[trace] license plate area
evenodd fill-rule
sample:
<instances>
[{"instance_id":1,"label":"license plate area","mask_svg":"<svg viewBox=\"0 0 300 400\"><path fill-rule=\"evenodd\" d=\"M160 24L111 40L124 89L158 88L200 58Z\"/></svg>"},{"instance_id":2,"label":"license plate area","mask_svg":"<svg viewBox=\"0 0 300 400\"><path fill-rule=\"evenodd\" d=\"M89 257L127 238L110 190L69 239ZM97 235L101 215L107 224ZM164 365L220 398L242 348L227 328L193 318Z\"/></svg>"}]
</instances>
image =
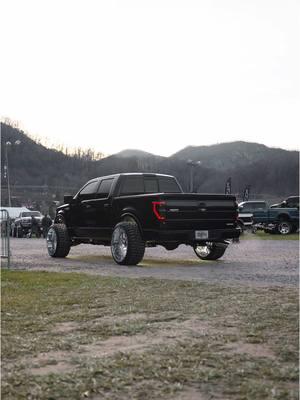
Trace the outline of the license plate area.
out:
<instances>
[{"instance_id":1,"label":"license plate area","mask_svg":"<svg viewBox=\"0 0 300 400\"><path fill-rule=\"evenodd\" d=\"M195 231L195 239L201 240L206 239L208 239L209 233L208 235L208 230L197 230L199 231Z\"/></svg>"}]
</instances>

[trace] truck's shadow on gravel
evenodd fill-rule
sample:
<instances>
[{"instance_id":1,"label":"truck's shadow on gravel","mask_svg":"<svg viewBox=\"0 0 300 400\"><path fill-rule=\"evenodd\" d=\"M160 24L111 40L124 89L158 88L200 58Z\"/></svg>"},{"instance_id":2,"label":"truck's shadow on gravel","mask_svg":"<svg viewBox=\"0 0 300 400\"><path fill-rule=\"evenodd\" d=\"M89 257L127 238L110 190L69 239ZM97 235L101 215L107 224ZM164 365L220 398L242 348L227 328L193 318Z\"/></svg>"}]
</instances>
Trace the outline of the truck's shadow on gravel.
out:
<instances>
[{"instance_id":1,"label":"truck's shadow on gravel","mask_svg":"<svg viewBox=\"0 0 300 400\"><path fill-rule=\"evenodd\" d=\"M133 267L140 268L163 267L173 268L178 267L200 267L209 265L214 266L225 264L220 260L212 261L208 261L193 259L175 259L149 258L145 257L139 264ZM113 266L123 268L123 266L118 266L113 260L111 256L107 255L71 255L64 260L68 260L87 264L99 264L100 267L105 261L105 266Z\"/></svg>"}]
</instances>

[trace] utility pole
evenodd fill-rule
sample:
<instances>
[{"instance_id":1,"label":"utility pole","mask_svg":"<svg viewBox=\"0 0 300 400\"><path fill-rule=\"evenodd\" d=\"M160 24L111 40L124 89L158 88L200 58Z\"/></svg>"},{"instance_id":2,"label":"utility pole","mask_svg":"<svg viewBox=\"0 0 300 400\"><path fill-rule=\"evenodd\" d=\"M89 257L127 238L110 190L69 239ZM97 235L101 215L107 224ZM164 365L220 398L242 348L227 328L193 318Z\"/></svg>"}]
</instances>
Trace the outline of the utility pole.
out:
<instances>
[{"instance_id":1,"label":"utility pole","mask_svg":"<svg viewBox=\"0 0 300 400\"><path fill-rule=\"evenodd\" d=\"M6 161L6 175L7 181L8 199L8 206L11 207L11 198L10 189L9 172L8 156L8 152L7 150L8 146L11 146L11 142L9 141L7 141L5 145Z\"/></svg>"},{"instance_id":2,"label":"utility pole","mask_svg":"<svg viewBox=\"0 0 300 400\"><path fill-rule=\"evenodd\" d=\"M187 163L189 165L190 169L190 193L193 193L194 191L194 171L195 167L201 165L201 161L198 161L188 160Z\"/></svg>"},{"instance_id":3,"label":"utility pole","mask_svg":"<svg viewBox=\"0 0 300 400\"><path fill-rule=\"evenodd\" d=\"M11 207L11 194L10 187L9 170L8 152L8 147L12 146L12 143L9 141L8 140L5 144L6 165L6 175L7 181L8 199L8 206ZM21 142L20 140L16 140L14 143L14 145L18 146Z\"/></svg>"}]
</instances>

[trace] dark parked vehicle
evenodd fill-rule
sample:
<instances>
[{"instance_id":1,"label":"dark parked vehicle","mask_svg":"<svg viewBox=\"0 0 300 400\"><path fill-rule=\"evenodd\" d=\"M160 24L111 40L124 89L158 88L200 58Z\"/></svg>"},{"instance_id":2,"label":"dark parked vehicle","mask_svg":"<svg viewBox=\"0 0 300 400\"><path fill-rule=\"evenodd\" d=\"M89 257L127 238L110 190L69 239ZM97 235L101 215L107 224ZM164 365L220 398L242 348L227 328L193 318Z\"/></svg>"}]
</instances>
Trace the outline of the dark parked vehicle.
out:
<instances>
[{"instance_id":1,"label":"dark parked vehicle","mask_svg":"<svg viewBox=\"0 0 300 400\"><path fill-rule=\"evenodd\" d=\"M270 208L298 208L299 210L299 196L290 196L285 200L280 203L271 205Z\"/></svg>"},{"instance_id":2,"label":"dark parked vehicle","mask_svg":"<svg viewBox=\"0 0 300 400\"><path fill-rule=\"evenodd\" d=\"M35 219L37 227L37 232L41 233L42 227L42 223L41 223L43 216L39 211L24 211L20 213L19 217L15 219L12 230L12 235L15 237L22 237L30 232L30 231L32 227L32 217Z\"/></svg>"},{"instance_id":3,"label":"dark parked vehicle","mask_svg":"<svg viewBox=\"0 0 300 400\"><path fill-rule=\"evenodd\" d=\"M288 234L294 232L298 229L299 225L299 207L279 207L279 205L275 205L271 207L264 201L247 201L239 204L239 215L242 214L251 213L253 216L253 224L263 229L267 232L277 232L281 234ZM293 204L284 202L280 204Z\"/></svg>"},{"instance_id":4,"label":"dark parked vehicle","mask_svg":"<svg viewBox=\"0 0 300 400\"><path fill-rule=\"evenodd\" d=\"M119 174L92 179L74 196L65 196L65 204L57 208L55 220L47 235L47 244L49 255L53 257L64 257L69 253L70 247L82 243L87 243L111 246L112 255L117 264L130 265L136 265L142 260L146 246L151 248L161 244L168 250L176 249L180 244L191 245L199 259L218 259L223 255L228 245L228 239L239 237L239 229L236 228L237 204L234 196L210 194L184 194L176 179L172 176L157 174L136 173L134 174Z\"/></svg>"}]
</instances>

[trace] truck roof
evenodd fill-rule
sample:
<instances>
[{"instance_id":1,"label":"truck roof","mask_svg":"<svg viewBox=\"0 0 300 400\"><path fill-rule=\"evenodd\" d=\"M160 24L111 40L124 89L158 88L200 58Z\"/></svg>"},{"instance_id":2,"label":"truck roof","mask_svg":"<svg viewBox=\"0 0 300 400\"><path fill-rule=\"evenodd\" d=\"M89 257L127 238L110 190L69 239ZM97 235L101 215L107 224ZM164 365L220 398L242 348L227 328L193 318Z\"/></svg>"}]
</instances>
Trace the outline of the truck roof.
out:
<instances>
[{"instance_id":1,"label":"truck roof","mask_svg":"<svg viewBox=\"0 0 300 400\"><path fill-rule=\"evenodd\" d=\"M155 173L142 173L135 172L131 173L122 173L109 175L96 177L88 181L93 181L97 179L109 179L121 176L142 176L153 177L158 176L165 177L174 178L174 176L165 174Z\"/></svg>"}]
</instances>

